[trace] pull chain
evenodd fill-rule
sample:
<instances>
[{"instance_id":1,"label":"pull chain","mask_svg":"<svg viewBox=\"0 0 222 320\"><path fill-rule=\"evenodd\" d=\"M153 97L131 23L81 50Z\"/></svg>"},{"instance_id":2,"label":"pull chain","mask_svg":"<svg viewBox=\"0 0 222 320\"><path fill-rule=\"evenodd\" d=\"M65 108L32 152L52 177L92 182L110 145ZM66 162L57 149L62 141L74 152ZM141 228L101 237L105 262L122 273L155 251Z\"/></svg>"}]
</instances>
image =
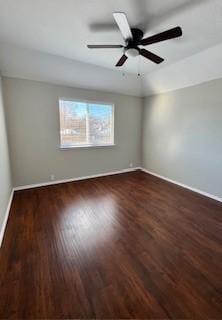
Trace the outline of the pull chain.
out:
<instances>
[{"instance_id":1,"label":"pull chain","mask_svg":"<svg viewBox=\"0 0 222 320\"><path fill-rule=\"evenodd\" d=\"M125 77L125 66L123 64L122 71L122 76Z\"/></svg>"},{"instance_id":2,"label":"pull chain","mask_svg":"<svg viewBox=\"0 0 222 320\"><path fill-rule=\"evenodd\" d=\"M137 76L140 77L141 75L141 56L139 56L138 59L138 71Z\"/></svg>"}]
</instances>

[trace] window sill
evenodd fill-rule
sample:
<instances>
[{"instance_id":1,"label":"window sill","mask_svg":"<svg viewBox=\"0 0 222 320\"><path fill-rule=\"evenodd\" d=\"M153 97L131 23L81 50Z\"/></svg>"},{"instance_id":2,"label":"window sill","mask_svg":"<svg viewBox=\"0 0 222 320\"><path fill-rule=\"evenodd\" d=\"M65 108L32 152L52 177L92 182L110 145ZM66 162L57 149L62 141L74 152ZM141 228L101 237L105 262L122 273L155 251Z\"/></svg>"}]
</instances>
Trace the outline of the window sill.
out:
<instances>
[{"instance_id":1,"label":"window sill","mask_svg":"<svg viewBox=\"0 0 222 320\"><path fill-rule=\"evenodd\" d=\"M81 149L96 148L107 148L116 146L116 144L106 144L102 145L90 145L74 146L69 146L65 147L61 146L58 148L61 150L72 150Z\"/></svg>"}]
</instances>

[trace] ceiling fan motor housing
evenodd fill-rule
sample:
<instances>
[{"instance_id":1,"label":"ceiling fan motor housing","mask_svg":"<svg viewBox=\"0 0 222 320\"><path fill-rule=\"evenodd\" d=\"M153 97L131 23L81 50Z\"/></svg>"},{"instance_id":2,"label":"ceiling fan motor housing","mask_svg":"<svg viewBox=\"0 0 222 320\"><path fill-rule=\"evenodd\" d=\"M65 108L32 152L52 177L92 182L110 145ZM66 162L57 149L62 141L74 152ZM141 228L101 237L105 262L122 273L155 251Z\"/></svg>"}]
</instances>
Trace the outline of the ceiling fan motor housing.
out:
<instances>
[{"instance_id":1,"label":"ceiling fan motor housing","mask_svg":"<svg viewBox=\"0 0 222 320\"><path fill-rule=\"evenodd\" d=\"M134 28L132 29L131 29L133 37L133 38L128 40L127 43L127 47L132 48L134 48L138 46L144 35L143 31L139 29Z\"/></svg>"},{"instance_id":2,"label":"ceiling fan motor housing","mask_svg":"<svg viewBox=\"0 0 222 320\"><path fill-rule=\"evenodd\" d=\"M134 28L132 29L131 29L133 37L133 38L128 40L125 49L125 54L129 57L134 57L138 56L140 52L139 51L138 45L139 45L141 40L142 40L144 33L139 29Z\"/></svg>"}]
</instances>

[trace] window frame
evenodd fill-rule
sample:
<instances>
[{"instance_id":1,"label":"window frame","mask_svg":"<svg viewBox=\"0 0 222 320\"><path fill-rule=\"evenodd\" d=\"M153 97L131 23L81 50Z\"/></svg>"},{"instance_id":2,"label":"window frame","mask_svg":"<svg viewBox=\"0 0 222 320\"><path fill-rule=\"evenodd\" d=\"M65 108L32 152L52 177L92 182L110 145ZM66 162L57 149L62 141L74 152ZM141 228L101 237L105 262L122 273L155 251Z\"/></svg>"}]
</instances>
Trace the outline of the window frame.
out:
<instances>
[{"instance_id":1,"label":"window frame","mask_svg":"<svg viewBox=\"0 0 222 320\"><path fill-rule=\"evenodd\" d=\"M58 101L59 119L59 149L62 150L82 149L93 148L107 148L116 146L115 141L115 105L113 102L101 101L90 100L84 99L80 99L59 97ZM109 144L92 144L76 145L64 146L62 145L61 132L60 113L60 101L77 102L86 103L87 105L90 104L103 105L108 105L112 107L112 124L113 122L112 128L112 132L113 142ZM88 110L88 105L87 108Z\"/></svg>"}]
</instances>

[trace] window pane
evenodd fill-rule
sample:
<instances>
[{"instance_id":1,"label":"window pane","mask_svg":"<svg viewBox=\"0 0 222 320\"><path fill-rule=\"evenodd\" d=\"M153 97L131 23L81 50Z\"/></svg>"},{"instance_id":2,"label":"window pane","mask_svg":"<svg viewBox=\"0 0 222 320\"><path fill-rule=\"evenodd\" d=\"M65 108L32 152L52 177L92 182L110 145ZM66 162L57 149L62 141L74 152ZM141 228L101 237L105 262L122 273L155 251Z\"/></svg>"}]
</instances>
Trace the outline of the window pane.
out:
<instances>
[{"instance_id":1,"label":"window pane","mask_svg":"<svg viewBox=\"0 0 222 320\"><path fill-rule=\"evenodd\" d=\"M61 145L66 147L70 146L86 144L87 142L86 122L87 106L85 103L80 102L68 101L64 101L60 100L60 115Z\"/></svg>"},{"instance_id":2,"label":"window pane","mask_svg":"<svg viewBox=\"0 0 222 320\"><path fill-rule=\"evenodd\" d=\"M114 143L114 132L113 105L108 105L74 101L59 100L60 108L60 126L61 146L64 147L86 146L101 145L109 145Z\"/></svg>"},{"instance_id":3,"label":"window pane","mask_svg":"<svg viewBox=\"0 0 222 320\"><path fill-rule=\"evenodd\" d=\"M113 107L109 105L102 105L90 104L88 105L89 115L89 127L90 143L95 145L102 144L112 144L113 142Z\"/></svg>"}]
</instances>

